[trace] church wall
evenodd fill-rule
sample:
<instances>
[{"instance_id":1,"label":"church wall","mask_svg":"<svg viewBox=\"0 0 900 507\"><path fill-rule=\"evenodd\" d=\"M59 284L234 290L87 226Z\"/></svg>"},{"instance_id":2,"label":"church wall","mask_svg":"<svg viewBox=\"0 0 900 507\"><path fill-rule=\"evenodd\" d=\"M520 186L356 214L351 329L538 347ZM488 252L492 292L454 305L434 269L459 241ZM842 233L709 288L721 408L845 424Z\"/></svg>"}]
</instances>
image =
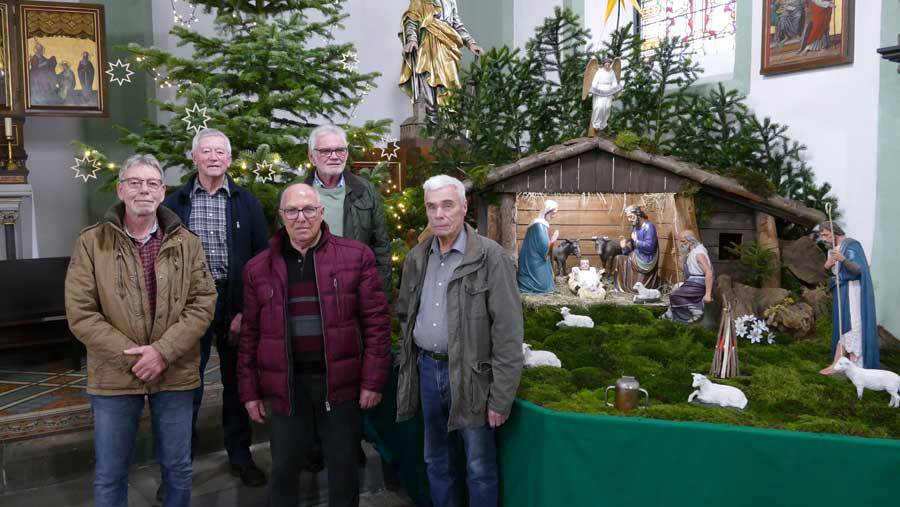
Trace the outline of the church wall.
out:
<instances>
[{"instance_id":1,"label":"church wall","mask_svg":"<svg viewBox=\"0 0 900 507\"><path fill-rule=\"evenodd\" d=\"M872 272L876 293L878 322L896 337L900 337L900 312L897 305L900 300L900 272L897 268L900 262L900 201L897 196L900 191L900 145L897 141L900 130L900 75L897 64L881 60L879 67L879 88L878 149L874 248L871 256ZM900 3L896 0L882 0L881 47L897 45L900 32Z\"/></svg>"}]
</instances>

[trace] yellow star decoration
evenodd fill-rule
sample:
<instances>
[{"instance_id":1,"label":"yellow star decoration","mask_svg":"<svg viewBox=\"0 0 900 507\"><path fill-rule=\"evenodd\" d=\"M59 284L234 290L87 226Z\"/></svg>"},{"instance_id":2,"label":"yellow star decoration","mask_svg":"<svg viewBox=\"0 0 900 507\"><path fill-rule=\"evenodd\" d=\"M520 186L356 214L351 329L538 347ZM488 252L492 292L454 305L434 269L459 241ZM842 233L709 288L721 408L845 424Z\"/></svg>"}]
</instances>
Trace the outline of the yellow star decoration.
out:
<instances>
[{"instance_id":1,"label":"yellow star decoration","mask_svg":"<svg viewBox=\"0 0 900 507\"><path fill-rule=\"evenodd\" d=\"M624 9L626 5L626 0L607 0L607 3L604 20L604 24L608 20L617 2L620 6L620 8ZM637 0L630 0L631 3L638 12L641 12L641 7Z\"/></svg>"},{"instance_id":2,"label":"yellow star decoration","mask_svg":"<svg viewBox=\"0 0 900 507\"><path fill-rule=\"evenodd\" d=\"M255 174L257 182L262 183L270 182L274 181L275 172L272 168L274 163L267 161L261 163L257 162L256 167L252 172Z\"/></svg>"},{"instance_id":3,"label":"yellow star decoration","mask_svg":"<svg viewBox=\"0 0 900 507\"><path fill-rule=\"evenodd\" d=\"M75 178L82 178L85 183L90 179L97 179L96 173L102 169L102 167L98 161L91 159L91 155L90 152L86 152L85 156L81 159L75 158L75 165L71 166L71 168L75 173Z\"/></svg>"}]
</instances>

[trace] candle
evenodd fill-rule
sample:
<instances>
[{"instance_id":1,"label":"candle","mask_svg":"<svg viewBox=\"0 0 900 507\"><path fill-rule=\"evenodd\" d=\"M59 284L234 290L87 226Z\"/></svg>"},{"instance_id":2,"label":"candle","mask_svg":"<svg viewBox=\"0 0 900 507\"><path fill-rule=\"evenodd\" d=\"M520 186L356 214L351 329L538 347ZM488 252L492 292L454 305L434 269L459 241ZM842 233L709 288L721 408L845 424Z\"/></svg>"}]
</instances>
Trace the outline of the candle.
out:
<instances>
[{"instance_id":1,"label":"candle","mask_svg":"<svg viewBox=\"0 0 900 507\"><path fill-rule=\"evenodd\" d=\"M12 119L13 118L9 117L4 118L5 133L6 137L11 138L13 137L13 126Z\"/></svg>"}]
</instances>

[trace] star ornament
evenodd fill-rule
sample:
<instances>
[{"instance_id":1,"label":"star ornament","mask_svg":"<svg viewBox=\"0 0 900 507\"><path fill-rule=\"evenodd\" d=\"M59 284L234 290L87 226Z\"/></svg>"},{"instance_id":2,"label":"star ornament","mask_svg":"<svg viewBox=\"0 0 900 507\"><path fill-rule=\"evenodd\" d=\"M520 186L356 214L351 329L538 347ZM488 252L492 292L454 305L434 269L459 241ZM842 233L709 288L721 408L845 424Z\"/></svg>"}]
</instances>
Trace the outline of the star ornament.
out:
<instances>
[{"instance_id":1,"label":"star ornament","mask_svg":"<svg viewBox=\"0 0 900 507\"><path fill-rule=\"evenodd\" d=\"M97 179L96 175L102 168L98 161L91 159L88 152L84 157L80 159L76 157L75 160L75 165L71 166L71 168L75 173L75 179L81 178L85 184L90 179Z\"/></svg>"},{"instance_id":2,"label":"star ornament","mask_svg":"<svg viewBox=\"0 0 900 507\"><path fill-rule=\"evenodd\" d=\"M252 172L256 175L256 181L260 183L273 182L274 180L275 172L273 168L273 162L266 161L261 163L259 162L255 163L256 167Z\"/></svg>"},{"instance_id":3,"label":"star ornament","mask_svg":"<svg viewBox=\"0 0 900 507\"><path fill-rule=\"evenodd\" d=\"M212 117L207 114L208 108L206 107L200 107L199 104L194 104L193 108L186 108L186 114L182 119L187 125L187 131L193 131L198 134L200 130L207 128L207 123Z\"/></svg>"},{"instance_id":4,"label":"star ornament","mask_svg":"<svg viewBox=\"0 0 900 507\"><path fill-rule=\"evenodd\" d=\"M626 7L626 0L607 0L607 3L605 11L604 24L609 18L616 5L619 4L621 10ZM641 12L641 7L637 0L630 0L630 2L634 8L637 12Z\"/></svg>"},{"instance_id":5,"label":"star ornament","mask_svg":"<svg viewBox=\"0 0 900 507\"><path fill-rule=\"evenodd\" d=\"M340 61L343 66L344 66L345 70L352 71L356 70L359 62L357 53L354 51L347 51L349 52L342 53Z\"/></svg>"},{"instance_id":6,"label":"star ornament","mask_svg":"<svg viewBox=\"0 0 900 507\"><path fill-rule=\"evenodd\" d=\"M120 86L122 86L124 82L131 83L131 76L135 73L130 70L130 63L124 63L121 59L117 59L116 63L108 62L109 68L106 72L110 77L110 81L116 83ZM121 73L117 72L117 68Z\"/></svg>"},{"instance_id":7,"label":"star ornament","mask_svg":"<svg viewBox=\"0 0 900 507\"><path fill-rule=\"evenodd\" d=\"M381 151L381 158L387 157L388 161L398 157L399 147L396 138L389 136L382 136L378 147Z\"/></svg>"}]
</instances>

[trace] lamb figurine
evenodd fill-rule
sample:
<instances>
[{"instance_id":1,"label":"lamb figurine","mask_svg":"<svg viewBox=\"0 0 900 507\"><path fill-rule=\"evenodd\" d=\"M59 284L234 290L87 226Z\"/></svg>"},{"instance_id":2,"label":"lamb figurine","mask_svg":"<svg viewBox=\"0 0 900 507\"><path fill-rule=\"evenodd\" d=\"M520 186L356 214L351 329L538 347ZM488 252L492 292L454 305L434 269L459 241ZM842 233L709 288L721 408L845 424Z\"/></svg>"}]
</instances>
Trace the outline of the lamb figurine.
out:
<instances>
[{"instance_id":1,"label":"lamb figurine","mask_svg":"<svg viewBox=\"0 0 900 507\"><path fill-rule=\"evenodd\" d=\"M858 398L862 399L863 393L866 388L875 391L886 391L891 397L889 407L897 408L900 407L900 375L890 371L877 369L869 369L861 368L845 357L841 357L833 367L834 371L844 371L846 375L856 387Z\"/></svg>"},{"instance_id":2,"label":"lamb figurine","mask_svg":"<svg viewBox=\"0 0 900 507\"><path fill-rule=\"evenodd\" d=\"M724 407L735 407L743 410L747 406L748 401L745 395L740 389L730 386L712 383L707 377L701 374L692 373L693 379L692 387L698 388L689 395L688 402L692 402L695 397L703 403L714 404Z\"/></svg>"},{"instance_id":3,"label":"lamb figurine","mask_svg":"<svg viewBox=\"0 0 900 507\"><path fill-rule=\"evenodd\" d=\"M648 289L640 282L634 283L633 289L639 293L633 297L633 302L639 303L659 301L661 297L660 291L656 289Z\"/></svg>"},{"instance_id":4,"label":"lamb figurine","mask_svg":"<svg viewBox=\"0 0 900 507\"><path fill-rule=\"evenodd\" d=\"M524 358L524 367L548 366L561 368L561 362L554 353L547 351L533 351L528 343L523 343L522 347Z\"/></svg>"},{"instance_id":5,"label":"lamb figurine","mask_svg":"<svg viewBox=\"0 0 900 507\"><path fill-rule=\"evenodd\" d=\"M575 327L594 328L594 321L588 316L574 315L570 313L570 309L566 307L560 308L560 312L564 319L556 324L559 327Z\"/></svg>"}]
</instances>

